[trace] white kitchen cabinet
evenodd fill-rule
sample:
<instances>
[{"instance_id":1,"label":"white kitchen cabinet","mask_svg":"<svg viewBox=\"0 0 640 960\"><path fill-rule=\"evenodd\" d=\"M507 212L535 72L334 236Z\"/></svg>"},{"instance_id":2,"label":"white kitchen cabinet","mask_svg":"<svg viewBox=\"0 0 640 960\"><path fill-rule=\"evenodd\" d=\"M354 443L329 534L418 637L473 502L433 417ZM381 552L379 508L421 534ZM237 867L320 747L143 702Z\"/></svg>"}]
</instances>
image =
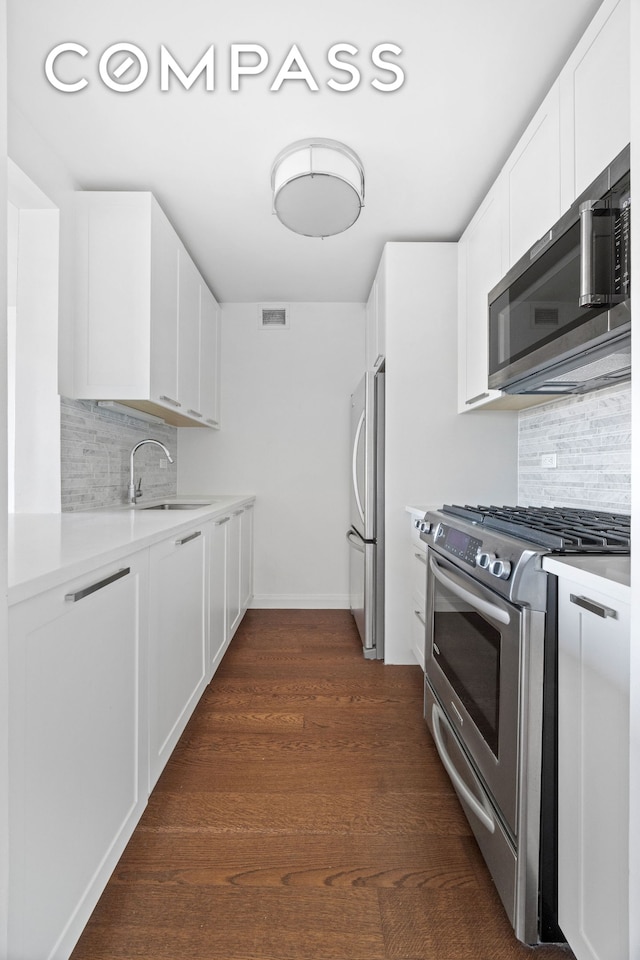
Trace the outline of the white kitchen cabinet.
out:
<instances>
[{"instance_id":1,"label":"white kitchen cabinet","mask_svg":"<svg viewBox=\"0 0 640 960\"><path fill-rule=\"evenodd\" d=\"M366 306L365 321L365 354L366 370L372 370L377 369L385 358L386 312L386 274L383 255L378 270L374 279Z\"/></svg>"},{"instance_id":2,"label":"white kitchen cabinet","mask_svg":"<svg viewBox=\"0 0 640 960\"><path fill-rule=\"evenodd\" d=\"M488 387L488 300L490 291L511 268L559 217L561 212L560 165L559 89L555 85L536 114L460 239L458 246L458 412L462 413L485 407L515 409L548 401L549 397L515 396Z\"/></svg>"},{"instance_id":3,"label":"white kitchen cabinet","mask_svg":"<svg viewBox=\"0 0 640 960\"><path fill-rule=\"evenodd\" d=\"M629 960L629 743L630 608L627 602L561 577L559 582L559 647L558 670L559 738L558 833L559 853L559 922L577 960Z\"/></svg>"},{"instance_id":4,"label":"white kitchen cabinet","mask_svg":"<svg viewBox=\"0 0 640 960\"><path fill-rule=\"evenodd\" d=\"M229 548L229 525L231 517L227 515L212 522L209 532L209 613L208 636L208 666L207 673L210 680L222 658L229 642L227 591L227 560Z\"/></svg>"},{"instance_id":5,"label":"white kitchen cabinet","mask_svg":"<svg viewBox=\"0 0 640 960\"><path fill-rule=\"evenodd\" d=\"M10 608L10 743L9 956L14 960L66 959L86 923L146 803L146 774L141 759L146 732L144 688L147 595L147 552L139 553L115 564L103 567Z\"/></svg>"},{"instance_id":6,"label":"white kitchen cabinet","mask_svg":"<svg viewBox=\"0 0 640 960\"><path fill-rule=\"evenodd\" d=\"M218 427L220 422L220 357L221 347L220 343L221 327L220 307L207 287L201 282L200 293L200 334L199 407L205 423L211 427Z\"/></svg>"},{"instance_id":7,"label":"white kitchen cabinet","mask_svg":"<svg viewBox=\"0 0 640 960\"><path fill-rule=\"evenodd\" d=\"M242 510L236 510L230 517L227 535L228 539L226 573L227 626L229 639L234 635L242 617L241 590L241 522Z\"/></svg>"},{"instance_id":8,"label":"white kitchen cabinet","mask_svg":"<svg viewBox=\"0 0 640 960\"><path fill-rule=\"evenodd\" d=\"M411 514L410 549L411 558L410 565L412 577L411 618L411 646L417 661L424 671L425 661L426 598L426 580L427 548L425 543L420 537L419 525L424 516Z\"/></svg>"},{"instance_id":9,"label":"white kitchen cabinet","mask_svg":"<svg viewBox=\"0 0 640 960\"><path fill-rule=\"evenodd\" d=\"M566 199L565 208L571 204L630 141L630 0L605 0L570 57L560 76L561 102L561 136L563 147L563 195Z\"/></svg>"},{"instance_id":10,"label":"white kitchen cabinet","mask_svg":"<svg viewBox=\"0 0 640 960\"><path fill-rule=\"evenodd\" d=\"M228 530L227 573L227 601L229 638L233 636L249 604L252 593L253 526L253 506L249 505L231 514Z\"/></svg>"},{"instance_id":11,"label":"white kitchen cabinet","mask_svg":"<svg viewBox=\"0 0 640 960\"><path fill-rule=\"evenodd\" d=\"M149 788L153 787L187 723L206 685L206 631L207 627L206 540L202 523L150 548L149 625Z\"/></svg>"},{"instance_id":12,"label":"white kitchen cabinet","mask_svg":"<svg viewBox=\"0 0 640 960\"><path fill-rule=\"evenodd\" d=\"M252 595L253 537L253 505L250 504L213 522L210 532L209 605L208 680L212 677L249 605Z\"/></svg>"},{"instance_id":13,"label":"white kitchen cabinet","mask_svg":"<svg viewBox=\"0 0 640 960\"><path fill-rule=\"evenodd\" d=\"M247 611L253 594L253 505L248 505L244 509L241 519L240 535L241 539L240 556L240 603L242 615Z\"/></svg>"},{"instance_id":14,"label":"white kitchen cabinet","mask_svg":"<svg viewBox=\"0 0 640 960\"><path fill-rule=\"evenodd\" d=\"M502 392L488 389L488 293L504 274L503 248L505 244L504 181L498 181L487 196L458 243L458 412L465 412L500 397Z\"/></svg>"},{"instance_id":15,"label":"white kitchen cabinet","mask_svg":"<svg viewBox=\"0 0 640 960\"><path fill-rule=\"evenodd\" d=\"M178 397L186 414L199 420L203 417L200 408L200 390L199 386L200 374L199 340L200 334L200 275L182 244L179 250L178 265Z\"/></svg>"},{"instance_id":16,"label":"white kitchen cabinet","mask_svg":"<svg viewBox=\"0 0 640 960\"><path fill-rule=\"evenodd\" d=\"M150 363L149 372L150 384L149 399L159 404L164 408L178 409L178 309L179 241L172 227L156 201L152 197L149 202L151 222L149 335L150 343Z\"/></svg>"},{"instance_id":17,"label":"white kitchen cabinet","mask_svg":"<svg viewBox=\"0 0 640 960\"><path fill-rule=\"evenodd\" d=\"M206 301L207 317L218 308L186 250L153 196L147 192L85 192L75 194L76 299L72 343L63 345L73 353L73 363L61 372L60 393L73 398L117 401L157 415L176 426L219 426L219 415L209 394L211 382L202 375L210 370L217 392L220 358L219 336L207 326L201 331L201 301ZM205 396L201 399L201 382L205 382ZM199 408L206 402L206 411Z\"/></svg>"},{"instance_id":18,"label":"white kitchen cabinet","mask_svg":"<svg viewBox=\"0 0 640 960\"><path fill-rule=\"evenodd\" d=\"M555 84L536 113L504 168L503 178L507 194L504 209L507 219L506 227L508 252L502 273L506 273L557 220L561 212L560 177L560 130L559 85Z\"/></svg>"}]
</instances>

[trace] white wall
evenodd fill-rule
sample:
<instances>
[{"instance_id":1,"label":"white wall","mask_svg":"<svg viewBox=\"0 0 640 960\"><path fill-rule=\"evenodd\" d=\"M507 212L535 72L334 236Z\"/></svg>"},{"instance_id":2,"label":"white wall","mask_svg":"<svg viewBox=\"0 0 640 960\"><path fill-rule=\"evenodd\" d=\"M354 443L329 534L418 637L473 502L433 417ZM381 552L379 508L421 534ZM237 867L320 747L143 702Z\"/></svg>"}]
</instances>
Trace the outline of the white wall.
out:
<instances>
[{"instance_id":1,"label":"white wall","mask_svg":"<svg viewBox=\"0 0 640 960\"><path fill-rule=\"evenodd\" d=\"M10 220L18 232L10 246L9 270L15 281L15 299L11 297L9 318L11 335L9 343L10 401L10 458L9 510L21 513L57 512L61 509L60 484L60 408L58 392L58 258L59 213L56 209L32 207L38 200L37 196L20 207L12 205L14 215ZM21 199L12 195L13 180L9 178L10 199L19 205ZM29 181L35 195L40 192ZM43 198L43 207L51 205Z\"/></svg>"},{"instance_id":2,"label":"white wall","mask_svg":"<svg viewBox=\"0 0 640 960\"><path fill-rule=\"evenodd\" d=\"M15 164L36 186L59 212L59 336L65 344L71 343L74 296L73 244L73 194L79 187L64 164L16 106L12 103L9 118L9 156ZM59 363L63 366L72 362L73 352L68 346L59 353Z\"/></svg>"},{"instance_id":3,"label":"white wall","mask_svg":"<svg viewBox=\"0 0 640 960\"><path fill-rule=\"evenodd\" d=\"M386 452L385 529L385 663L415 663L411 645L413 606L412 597L413 575L410 539L410 517L405 506L440 506L444 503L515 502L517 491L517 415L510 411L474 411L461 415L457 414L457 244L451 243L388 243L383 254L387 271L386 296Z\"/></svg>"},{"instance_id":4,"label":"white wall","mask_svg":"<svg viewBox=\"0 0 640 960\"><path fill-rule=\"evenodd\" d=\"M364 370L364 305L351 303L292 303L290 329L262 330L258 324L258 305L254 303L225 304L222 313L222 361L221 430L217 432L182 428L178 431L178 493L256 493L254 550L254 607L348 607L348 547L345 536L349 526L349 398Z\"/></svg>"},{"instance_id":5,"label":"white wall","mask_svg":"<svg viewBox=\"0 0 640 960\"><path fill-rule=\"evenodd\" d=\"M4 507L7 500L7 427L6 402L0 399L0 956L7 956L8 856L8 689L7 684L8 668L7 619L7 513ZM6 0L0 0L0 223L6 224L7 143L6 42ZM0 398L6 398L7 268L7 241L5 226L0 231Z\"/></svg>"}]
</instances>

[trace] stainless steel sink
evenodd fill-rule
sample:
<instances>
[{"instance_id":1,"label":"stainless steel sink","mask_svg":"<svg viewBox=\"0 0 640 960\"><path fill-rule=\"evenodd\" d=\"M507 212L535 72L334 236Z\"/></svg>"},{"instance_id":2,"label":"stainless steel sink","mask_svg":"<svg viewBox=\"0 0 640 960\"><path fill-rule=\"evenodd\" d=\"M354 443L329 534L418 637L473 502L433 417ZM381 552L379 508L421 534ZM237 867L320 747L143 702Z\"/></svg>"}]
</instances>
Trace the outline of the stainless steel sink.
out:
<instances>
[{"instance_id":1,"label":"stainless steel sink","mask_svg":"<svg viewBox=\"0 0 640 960\"><path fill-rule=\"evenodd\" d=\"M187 510L196 509L210 505L216 501L198 502L185 502L169 501L161 503L146 505L139 505L136 509L145 510Z\"/></svg>"}]
</instances>

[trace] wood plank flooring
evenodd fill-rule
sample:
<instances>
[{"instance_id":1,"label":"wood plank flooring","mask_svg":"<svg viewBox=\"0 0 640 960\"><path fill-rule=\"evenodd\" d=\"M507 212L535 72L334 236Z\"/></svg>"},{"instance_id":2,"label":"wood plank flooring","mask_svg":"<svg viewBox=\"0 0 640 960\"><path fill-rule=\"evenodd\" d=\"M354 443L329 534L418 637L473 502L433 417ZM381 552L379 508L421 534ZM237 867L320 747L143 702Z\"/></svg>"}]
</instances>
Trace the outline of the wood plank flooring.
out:
<instances>
[{"instance_id":1,"label":"wood plank flooring","mask_svg":"<svg viewBox=\"0 0 640 960\"><path fill-rule=\"evenodd\" d=\"M422 673L419 667L388 666L364 660L351 615L345 611L249 611L158 783L141 820L73 954L71 960L522 960L567 960L573 955L557 947L528 948L516 942L457 799L437 757L422 717Z\"/></svg>"}]
</instances>

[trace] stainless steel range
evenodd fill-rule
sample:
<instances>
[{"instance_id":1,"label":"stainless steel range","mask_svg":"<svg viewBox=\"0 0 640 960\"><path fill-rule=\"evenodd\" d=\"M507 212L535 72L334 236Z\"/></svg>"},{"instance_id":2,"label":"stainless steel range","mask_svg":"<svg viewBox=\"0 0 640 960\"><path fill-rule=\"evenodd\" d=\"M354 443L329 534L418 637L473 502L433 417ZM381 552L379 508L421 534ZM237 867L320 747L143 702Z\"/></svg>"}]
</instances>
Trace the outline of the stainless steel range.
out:
<instances>
[{"instance_id":1,"label":"stainless steel range","mask_svg":"<svg viewBox=\"0 0 640 960\"><path fill-rule=\"evenodd\" d=\"M571 509L447 506L426 515L419 533L428 546L425 669L425 716L441 759L458 794L518 939L530 944L564 939L557 925L556 762L556 578L542 570L542 558L549 553L630 553L629 516Z\"/></svg>"}]
</instances>

